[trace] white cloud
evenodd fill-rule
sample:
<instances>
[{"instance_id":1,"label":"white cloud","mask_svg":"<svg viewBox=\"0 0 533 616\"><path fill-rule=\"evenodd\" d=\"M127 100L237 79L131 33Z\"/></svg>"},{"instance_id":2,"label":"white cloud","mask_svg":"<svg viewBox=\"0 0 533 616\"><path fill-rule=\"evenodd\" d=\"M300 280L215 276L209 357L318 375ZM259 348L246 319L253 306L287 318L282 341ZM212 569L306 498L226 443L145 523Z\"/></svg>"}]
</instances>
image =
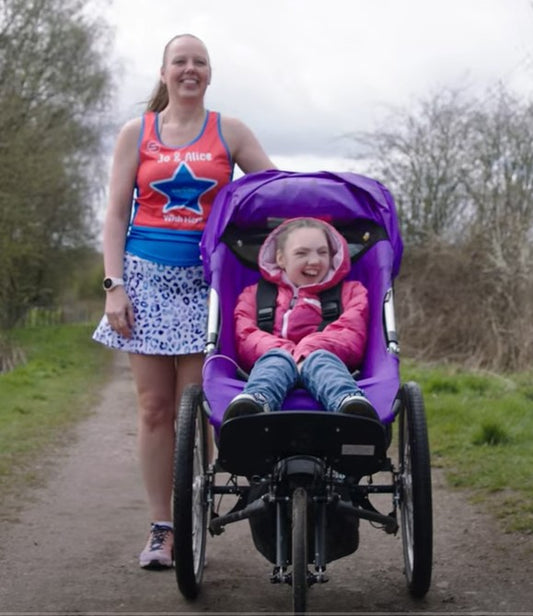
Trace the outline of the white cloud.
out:
<instances>
[{"instance_id":1,"label":"white cloud","mask_svg":"<svg viewBox=\"0 0 533 616\"><path fill-rule=\"evenodd\" d=\"M388 106L406 105L412 100L448 86L466 85L480 93L501 79L529 97L532 93L533 75L533 8L528 0L271 0L267 3L248 0L116 0L108 20L117 25L115 54L123 59L119 115L125 119L142 111L143 105L157 79L164 44L177 33L192 32L204 40L210 52L214 73L206 101L209 107L240 118L252 128L272 157L296 164L314 164L318 157L330 164L344 160L344 144L337 138L346 132L371 129L382 117Z\"/></svg>"}]
</instances>

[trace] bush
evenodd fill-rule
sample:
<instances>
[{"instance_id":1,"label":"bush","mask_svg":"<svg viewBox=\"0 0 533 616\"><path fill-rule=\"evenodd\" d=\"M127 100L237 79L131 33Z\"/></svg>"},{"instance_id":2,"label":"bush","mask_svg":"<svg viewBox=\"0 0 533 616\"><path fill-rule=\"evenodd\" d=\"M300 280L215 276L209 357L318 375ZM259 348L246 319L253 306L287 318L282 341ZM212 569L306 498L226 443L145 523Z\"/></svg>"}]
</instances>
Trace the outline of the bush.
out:
<instances>
[{"instance_id":1,"label":"bush","mask_svg":"<svg viewBox=\"0 0 533 616\"><path fill-rule=\"evenodd\" d=\"M455 362L470 368L481 368L498 372L523 371L533 365L533 267L529 266L530 259L508 259L501 261L492 258L491 249L477 238L472 238L454 246L436 238L428 244L406 249L401 273L396 284L396 302L402 350L405 355L424 361Z\"/></svg>"},{"instance_id":2,"label":"bush","mask_svg":"<svg viewBox=\"0 0 533 616\"><path fill-rule=\"evenodd\" d=\"M507 430L498 423L494 422L484 422L481 426L478 432L474 436L472 443L479 446L484 445L493 446L505 444L509 442L510 438Z\"/></svg>"}]
</instances>

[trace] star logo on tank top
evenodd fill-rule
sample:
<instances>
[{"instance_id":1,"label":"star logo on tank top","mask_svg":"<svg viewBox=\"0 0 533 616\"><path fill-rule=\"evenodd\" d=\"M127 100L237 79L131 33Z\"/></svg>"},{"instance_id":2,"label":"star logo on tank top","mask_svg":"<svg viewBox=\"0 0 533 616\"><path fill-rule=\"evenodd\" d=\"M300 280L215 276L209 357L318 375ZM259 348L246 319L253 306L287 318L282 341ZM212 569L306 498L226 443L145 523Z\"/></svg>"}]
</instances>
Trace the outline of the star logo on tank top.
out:
<instances>
[{"instance_id":1,"label":"star logo on tank top","mask_svg":"<svg viewBox=\"0 0 533 616\"><path fill-rule=\"evenodd\" d=\"M152 182L151 185L156 191L163 195L168 199L167 203L163 206L163 213L167 213L173 210L180 209L186 209L198 214L202 214L202 207L200 204L200 197L216 185L217 181L196 177L186 163L182 162L172 177L167 179Z\"/></svg>"}]
</instances>

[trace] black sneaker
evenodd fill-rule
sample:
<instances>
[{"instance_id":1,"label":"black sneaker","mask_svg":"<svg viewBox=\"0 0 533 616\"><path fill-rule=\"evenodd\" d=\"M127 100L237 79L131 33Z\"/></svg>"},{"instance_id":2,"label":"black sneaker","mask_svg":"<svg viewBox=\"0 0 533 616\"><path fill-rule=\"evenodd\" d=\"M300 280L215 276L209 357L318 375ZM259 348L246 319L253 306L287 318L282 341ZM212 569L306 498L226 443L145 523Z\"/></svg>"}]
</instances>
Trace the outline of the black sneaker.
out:
<instances>
[{"instance_id":1,"label":"black sneaker","mask_svg":"<svg viewBox=\"0 0 533 616\"><path fill-rule=\"evenodd\" d=\"M241 393L232 400L228 406L225 412L223 421L241 416L257 414L270 411L269 405L261 394L253 394Z\"/></svg>"},{"instance_id":2,"label":"black sneaker","mask_svg":"<svg viewBox=\"0 0 533 616\"><path fill-rule=\"evenodd\" d=\"M340 413L365 417L379 421L381 421L376 411L365 396L358 394L346 396L341 403L337 411Z\"/></svg>"}]
</instances>

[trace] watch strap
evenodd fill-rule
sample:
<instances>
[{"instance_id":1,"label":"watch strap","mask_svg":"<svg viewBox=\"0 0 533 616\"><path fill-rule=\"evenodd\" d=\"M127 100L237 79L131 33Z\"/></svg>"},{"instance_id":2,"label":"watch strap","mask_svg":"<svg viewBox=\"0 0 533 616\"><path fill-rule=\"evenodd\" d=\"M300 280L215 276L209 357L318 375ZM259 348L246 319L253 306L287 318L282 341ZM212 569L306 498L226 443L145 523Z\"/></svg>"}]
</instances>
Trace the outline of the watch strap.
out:
<instances>
[{"instance_id":1,"label":"watch strap","mask_svg":"<svg viewBox=\"0 0 533 616\"><path fill-rule=\"evenodd\" d=\"M124 286L124 282L123 278L113 277L105 277L103 283L103 288L107 291L111 290L117 287L118 286Z\"/></svg>"}]
</instances>

